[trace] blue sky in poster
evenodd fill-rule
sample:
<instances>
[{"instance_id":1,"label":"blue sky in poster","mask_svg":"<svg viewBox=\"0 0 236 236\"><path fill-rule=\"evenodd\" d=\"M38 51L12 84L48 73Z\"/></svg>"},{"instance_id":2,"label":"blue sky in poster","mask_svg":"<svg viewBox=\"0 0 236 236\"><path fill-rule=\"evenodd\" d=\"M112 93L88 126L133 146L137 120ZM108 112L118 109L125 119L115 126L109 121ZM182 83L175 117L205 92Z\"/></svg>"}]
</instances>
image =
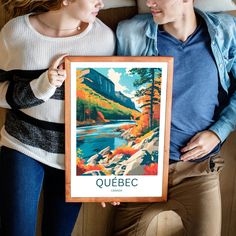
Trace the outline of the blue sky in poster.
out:
<instances>
[{"instance_id":1,"label":"blue sky in poster","mask_svg":"<svg viewBox=\"0 0 236 236\"><path fill-rule=\"evenodd\" d=\"M137 90L138 89L134 87L133 84L135 80L141 78L137 75L131 75L127 74L127 73L129 69L125 68L94 68L94 69L108 78L112 80L115 85L115 90L118 91L122 92L126 94L133 94L135 90Z\"/></svg>"},{"instance_id":2,"label":"blue sky in poster","mask_svg":"<svg viewBox=\"0 0 236 236\"><path fill-rule=\"evenodd\" d=\"M135 80L140 78L140 76L138 75L129 75L128 71L133 68L92 68L94 69L103 75L111 80L115 85L115 91L119 91L123 93L126 96L130 98L134 102L137 109L139 109L140 104L137 103L137 97L135 97L136 90L141 88L135 88L133 85L133 84Z\"/></svg>"}]
</instances>

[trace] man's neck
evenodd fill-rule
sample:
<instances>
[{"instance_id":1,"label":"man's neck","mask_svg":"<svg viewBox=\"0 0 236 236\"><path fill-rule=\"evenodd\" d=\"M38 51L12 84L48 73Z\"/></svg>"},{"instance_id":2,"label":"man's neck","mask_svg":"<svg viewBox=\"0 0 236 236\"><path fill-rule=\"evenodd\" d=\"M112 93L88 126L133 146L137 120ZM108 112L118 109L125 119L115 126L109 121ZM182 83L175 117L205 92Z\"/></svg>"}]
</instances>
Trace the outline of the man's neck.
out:
<instances>
[{"instance_id":1,"label":"man's neck","mask_svg":"<svg viewBox=\"0 0 236 236\"><path fill-rule=\"evenodd\" d=\"M165 24L162 26L164 30L170 34L177 39L183 42L187 40L190 35L196 30L197 26L197 19L194 9L190 11L186 11L180 19L174 22L169 23Z\"/></svg>"}]
</instances>

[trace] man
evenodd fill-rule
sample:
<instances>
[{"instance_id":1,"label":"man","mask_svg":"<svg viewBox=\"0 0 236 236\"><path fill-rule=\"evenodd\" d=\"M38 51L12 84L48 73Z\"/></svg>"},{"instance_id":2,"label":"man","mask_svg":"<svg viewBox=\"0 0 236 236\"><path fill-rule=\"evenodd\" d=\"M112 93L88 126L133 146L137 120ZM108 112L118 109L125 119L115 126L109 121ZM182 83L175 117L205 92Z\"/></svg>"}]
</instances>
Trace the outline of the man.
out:
<instances>
[{"instance_id":1,"label":"man","mask_svg":"<svg viewBox=\"0 0 236 236\"><path fill-rule=\"evenodd\" d=\"M221 228L221 204L219 184L219 172L223 162L218 153L221 145L229 134L236 126L236 94L234 84L236 77L236 19L231 16L210 14L199 11L193 7L193 0L146 0L147 6L151 9L151 14L138 15L119 24L117 31L118 43L118 55L135 56L174 56L174 64L173 97L171 131L168 199L167 203L123 203L117 209L114 231L114 236L142 236L146 234L147 227L153 218L163 211L173 210L181 217L187 236L220 236Z\"/></svg>"}]
</instances>

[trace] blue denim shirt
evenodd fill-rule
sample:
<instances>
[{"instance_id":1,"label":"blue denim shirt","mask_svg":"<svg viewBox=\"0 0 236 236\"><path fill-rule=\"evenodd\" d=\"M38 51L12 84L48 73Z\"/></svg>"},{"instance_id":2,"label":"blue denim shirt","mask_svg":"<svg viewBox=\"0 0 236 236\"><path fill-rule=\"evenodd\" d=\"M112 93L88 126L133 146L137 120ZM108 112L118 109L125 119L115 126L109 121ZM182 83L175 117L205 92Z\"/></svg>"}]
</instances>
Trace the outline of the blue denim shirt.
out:
<instances>
[{"instance_id":1,"label":"blue denim shirt","mask_svg":"<svg viewBox=\"0 0 236 236\"><path fill-rule=\"evenodd\" d=\"M203 12L195 8L196 11L206 22L211 40L211 47L217 66L222 87L228 93L230 85L230 76L236 80L236 18L232 16L224 14L216 14ZM151 14L142 14L134 17L130 20L126 20L119 23L117 30L117 54L125 56L158 56L157 41L157 35L158 25L156 25ZM234 91L227 106L222 111L219 118L209 129L216 133L221 140L222 143L232 131L236 129L236 91Z\"/></svg>"}]
</instances>

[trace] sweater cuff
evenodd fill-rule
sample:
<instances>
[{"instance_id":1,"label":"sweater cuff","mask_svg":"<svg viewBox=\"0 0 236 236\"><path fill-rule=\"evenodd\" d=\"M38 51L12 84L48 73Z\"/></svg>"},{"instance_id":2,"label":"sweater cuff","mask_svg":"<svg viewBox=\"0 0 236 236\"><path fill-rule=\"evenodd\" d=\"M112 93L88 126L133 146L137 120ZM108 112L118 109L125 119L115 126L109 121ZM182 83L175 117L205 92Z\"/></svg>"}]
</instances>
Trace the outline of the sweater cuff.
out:
<instances>
[{"instance_id":1,"label":"sweater cuff","mask_svg":"<svg viewBox=\"0 0 236 236\"><path fill-rule=\"evenodd\" d=\"M38 78L31 81L30 84L32 90L36 98L46 101L52 96L53 96L56 90L56 87L51 84L50 83L48 77L48 71L46 71Z\"/></svg>"}]
</instances>

